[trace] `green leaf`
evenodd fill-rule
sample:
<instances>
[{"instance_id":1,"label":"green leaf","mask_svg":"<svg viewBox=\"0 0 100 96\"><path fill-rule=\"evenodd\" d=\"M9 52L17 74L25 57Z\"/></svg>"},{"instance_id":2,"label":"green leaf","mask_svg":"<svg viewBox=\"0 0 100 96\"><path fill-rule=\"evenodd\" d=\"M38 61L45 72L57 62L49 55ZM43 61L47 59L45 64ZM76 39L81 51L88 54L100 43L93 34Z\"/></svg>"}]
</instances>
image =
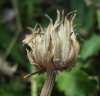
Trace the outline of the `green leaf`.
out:
<instances>
[{"instance_id":1,"label":"green leaf","mask_svg":"<svg viewBox=\"0 0 100 96\"><path fill-rule=\"evenodd\" d=\"M6 92L1 95L3 96L13 96L14 94L10 92Z\"/></svg>"},{"instance_id":2,"label":"green leaf","mask_svg":"<svg viewBox=\"0 0 100 96\"><path fill-rule=\"evenodd\" d=\"M88 58L89 56L96 55L100 49L100 36L96 35L93 35L90 39L85 41L82 48L81 53L81 58L84 59Z\"/></svg>"},{"instance_id":3,"label":"green leaf","mask_svg":"<svg viewBox=\"0 0 100 96\"><path fill-rule=\"evenodd\" d=\"M94 83L92 83L92 82L89 78L89 76L85 73L82 71L78 69L80 68L75 68L70 72L65 72L61 75L57 77L57 85L60 91L63 91L65 94L65 96L94 96L92 95L94 91L95 86L96 87Z\"/></svg>"},{"instance_id":4,"label":"green leaf","mask_svg":"<svg viewBox=\"0 0 100 96\"><path fill-rule=\"evenodd\" d=\"M100 9L97 9L96 11L98 24L98 28L100 31Z\"/></svg>"}]
</instances>

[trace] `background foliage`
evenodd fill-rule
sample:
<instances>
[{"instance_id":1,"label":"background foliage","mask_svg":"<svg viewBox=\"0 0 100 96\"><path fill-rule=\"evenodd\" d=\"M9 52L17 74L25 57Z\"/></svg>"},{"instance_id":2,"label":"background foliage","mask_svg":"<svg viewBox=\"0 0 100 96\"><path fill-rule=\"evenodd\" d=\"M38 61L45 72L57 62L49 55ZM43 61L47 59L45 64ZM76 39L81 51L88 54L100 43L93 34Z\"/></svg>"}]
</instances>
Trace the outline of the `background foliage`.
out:
<instances>
[{"instance_id":1,"label":"background foliage","mask_svg":"<svg viewBox=\"0 0 100 96\"><path fill-rule=\"evenodd\" d=\"M45 77L45 74L37 76L38 75L35 76L33 80L29 78L23 80L23 76L29 73L34 71L34 67L30 65L26 55L26 49L25 51L26 46L23 46L22 42L23 38L24 40L25 34L30 34L30 31L26 29L28 26L33 28L37 22L41 24L43 26L41 27L46 27L48 23L48 21L44 16L45 13L49 15L53 20L54 21L56 17L56 9L63 10L63 8L65 12L65 16L68 12L75 10L77 10L77 15L74 23L81 23L82 25L77 27L76 31L75 32L80 34L80 36L85 40L83 41L79 41L81 45L81 48L80 55L77 61L77 66L70 72L63 72L62 75L58 76L57 77L54 89L52 95L53 96L100 96L100 0L0 0L0 59L1 61L0 66L4 66L4 69L0 71L0 96L39 96ZM35 81L34 85L30 83L32 82L31 81ZM13 71L13 68L15 68L15 71ZM13 1L15 1L15 6ZM18 9L17 11L15 10ZM12 43L12 48L11 46ZM30 86L32 85L33 87ZM35 88L34 90L32 89Z\"/></svg>"}]
</instances>

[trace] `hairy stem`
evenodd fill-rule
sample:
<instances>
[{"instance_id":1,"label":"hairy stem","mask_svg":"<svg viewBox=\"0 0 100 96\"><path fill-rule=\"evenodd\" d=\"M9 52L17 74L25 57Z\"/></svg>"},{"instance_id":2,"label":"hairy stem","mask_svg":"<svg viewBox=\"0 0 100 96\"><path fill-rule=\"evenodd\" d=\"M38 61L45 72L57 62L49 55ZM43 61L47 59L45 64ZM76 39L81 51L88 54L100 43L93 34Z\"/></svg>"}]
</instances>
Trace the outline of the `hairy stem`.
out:
<instances>
[{"instance_id":1,"label":"hairy stem","mask_svg":"<svg viewBox=\"0 0 100 96\"><path fill-rule=\"evenodd\" d=\"M47 76L43 87L41 92L40 96L51 96L51 94L55 80L56 76L56 74L53 70L49 70L48 72L47 70Z\"/></svg>"}]
</instances>

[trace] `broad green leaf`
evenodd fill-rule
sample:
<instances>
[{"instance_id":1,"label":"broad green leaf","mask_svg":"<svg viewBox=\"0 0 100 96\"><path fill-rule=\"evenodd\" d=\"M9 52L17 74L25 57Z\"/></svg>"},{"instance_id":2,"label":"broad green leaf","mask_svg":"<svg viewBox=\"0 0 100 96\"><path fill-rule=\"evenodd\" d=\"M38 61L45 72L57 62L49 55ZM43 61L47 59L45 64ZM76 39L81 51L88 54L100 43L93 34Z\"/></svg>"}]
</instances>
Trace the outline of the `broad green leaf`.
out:
<instances>
[{"instance_id":1,"label":"broad green leaf","mask_svg":"<svg viewBox=\"0 0 100 96\"><path fill-rule=\"evenodd\" d=\"M89 56L96 55L100 49L100 36L94 34L90 39L85 41L81 50L81 58L84 59L88 58Z\"/></svg>"},{"instance_id":2,"label":"broad green leaf","mask_svg":"<svg viewBox=\"0 0 100 96\"><path fill-rule=\"evenodd\" d=\"M97 9L96 12L97 16L98 28L100 31L100 9Z\"/></svg>"},{"instance_id":3,"label":"broad green leaf","mask_svg":"<svg viewBox=\"0 0 100 96\"><path fill-rule=\"evenodd\" d=\"M82 71L78 69L80 68L75 68L70 72L66 72L62 73L59 77L58 75L56 82L57 80L57 85L60 91L63 91L65 94L65 96L94 96L93 93L94 93L94 89L96 86L95 85L91 80L90 78L89 80L89 76L85 73Z\"/></svg>"}]
</instances>

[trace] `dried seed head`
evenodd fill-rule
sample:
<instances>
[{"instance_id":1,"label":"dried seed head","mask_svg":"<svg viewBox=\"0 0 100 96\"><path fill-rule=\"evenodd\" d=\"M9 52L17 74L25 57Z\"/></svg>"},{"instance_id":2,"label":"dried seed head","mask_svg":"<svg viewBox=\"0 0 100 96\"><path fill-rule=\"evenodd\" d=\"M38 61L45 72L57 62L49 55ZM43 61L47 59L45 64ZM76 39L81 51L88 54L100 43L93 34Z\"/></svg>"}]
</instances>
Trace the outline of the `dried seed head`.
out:
<instances>
[{"instance_id":1,"label":"dried seed head","mask_svg":"<svg viewBox=\"0 0 100 96\"><path fill-rule=\"evenodd\" d=\"M71 12L66 15L64 19L64 11L62 11L62 17L60 21L60 12L61 11L57 10L57 18L53 26L53 20L46 14L45 15L45 16L49 21L50 22L47 28L46 27L44 31L40 24L36 24L35 28L33 29L28 27L29 30L32 31L32 34L29 35L23 40L24 44L28 44L28 46L32 49L30 50L27 49L27 53L30 63L35 65L36 66L40 69L44 68L46 71L50 69L54 69L60 71L58 70L68 69L72 68L75 64L77 59L80 47L78 41L76 40L76 36L74 32L74 28L73 23L74 20L76 15L76 11Z\"/></svg>"}]
</instances>

